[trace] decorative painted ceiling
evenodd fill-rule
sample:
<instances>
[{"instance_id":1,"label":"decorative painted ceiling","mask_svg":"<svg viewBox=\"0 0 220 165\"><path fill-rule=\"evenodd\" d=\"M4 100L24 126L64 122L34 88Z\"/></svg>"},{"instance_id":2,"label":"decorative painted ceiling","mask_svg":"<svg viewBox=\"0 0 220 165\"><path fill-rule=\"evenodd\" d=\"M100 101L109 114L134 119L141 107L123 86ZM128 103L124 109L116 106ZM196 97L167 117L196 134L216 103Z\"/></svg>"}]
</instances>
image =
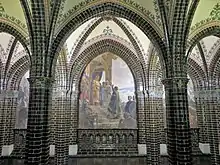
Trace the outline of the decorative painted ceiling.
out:
<instances>
[{"instance_id":1,"label":"decorative painted ceiling","mask_svg":"<svg viewBox=\"0 0 220 165\"><path fill-rule=\"evenodd\" d=\"M191 33L195 33L199 32L199 29L203 29L209 27L207 26L212 26L218 24L220 24L220 0L200 0L199 4L198 5L192 22L191 29Z\"/></svg>"},{"instance_id":2,"label":"decorative painted ceiling","mask_svg":"<svg viewBox=\"0 0 220 165\"><path fill-rule=\"evenodd\" d=\"M22 7L20 3L20 0L1 0L0 3L0 20L1 22L5 22L13 27L14 27L24 35L28 33L27 28L25 17Z\"/></svg>"},{"instance_id":3,"label":"decorative painted ceiling","mask_svg":"<svg viewBox=\"0 0 220 165\"><path fill-rule=\"evenodd\" d=\"M151 19L156 19L156 15L159 14L158 12L156 0L120 0L91 0L87 1L83 0L66 0L65 5L64 3L63 13L64 15L74 9L72 8L77 8L79 9L85 7L86 5L91 6L97 3L103 2L107 2L111 1L118 3L123 4L129 7L129 8L133 8L135 10L144 11L141 9L145 9L146 13L145 14L151 17L153 18Z\"/></svg>"},{"instance_id":4,"label":"decorative painted ceiling","mask_svg":"<svg viewBox=\"0 0 220 165\"><path fill-rule=\"evenodd\" d=\"M0 33L0 60L3 64L3 66L4 68L7 64L8 63L10 67L11 66L16 62L27 54L23 46L22 45L16 38L9 34L2 32L4 33Z\"/></svg>"},{"instance_id":5,"label":"decorative painted ceiling","mask_svg":"<svg viewBox=\"0 0 220 165\"><path fill-rule=\"evenodd\" d=\"M78 11L89 7L96 4L104 1L106 2L113 1L116 3L122 4L135 11L145 16L146 19L150 19L158 25L161 23L160 19L158 6L156 0L100 0L63 0L61 10L59 16L59 22L62 23L71 15L73 15ZM215 21L220 21L220 0L200 0L193 19L191 30L193 32L201 26L208 23ZM27 31L25 18L22 7L19 0L0 0L0 20L5 22L6 21L11 25L16 26L21 31ZM27 1L30 8L30 0ZM45 4L49 4L47 0L45 0ZM172 1L166 1L169 3Z\"/></svg>"},{"instance_id":6,"label":"decorative painted ceiling","mask_svg":"<svg viewBox=\"0 0 220 165\"><path fill-rule=\"evenodd\" d=\"M121 27L118 25L112 20L105 21L107 20L105 20L100 23L100 24L96 26L88 36L84 42L91 40L96 37L104 34L105 35L109 35L109 36L113 35L121 38L122 39L126 40L126 41L131 43L131 41L130 40ZM128 30L135 39L141 49L142 53L146 55L147 56L148 49L150 44L150 41L142 31L137 27L129 21L126 20L121 18L117 18ZM72 53L78 43L78 42L84 35L88 30L99 18L95 18L93 19L88 21L79 27L68 39L66 43L69 55L71 56Z\"/></svg>"},{"instance_id":7,"label":"decorative painted ceiling","mask_svg":"<svg viewBox=\"0 0 220 165\"><path fill-rule=\"evenodd\" d=\"M207 65L209 67L210 64L214 56L220 48L220 38L219 38L215 36L208 36L199 41L192 51L190 58L192 58L201 68L205 69L206 68L202 68ZM206 61L203 61L203 57L204 55L204 60Z\"/></svg>"}]
</instances>

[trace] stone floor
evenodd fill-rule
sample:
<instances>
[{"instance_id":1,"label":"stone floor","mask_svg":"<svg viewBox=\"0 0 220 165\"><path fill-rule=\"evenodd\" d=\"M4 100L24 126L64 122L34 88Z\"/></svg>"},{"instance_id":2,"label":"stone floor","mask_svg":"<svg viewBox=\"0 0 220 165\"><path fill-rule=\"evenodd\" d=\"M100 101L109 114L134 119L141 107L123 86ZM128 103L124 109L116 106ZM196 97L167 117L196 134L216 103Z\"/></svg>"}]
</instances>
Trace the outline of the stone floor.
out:
<instances>
[{"instance_id":1,"label":"stone floor","mask_svg":"<svg viewBox=\"0 0 220 165\"><path fill-rule=\"evenodd\" d=\"M146 165L147 163L146 158L144 157L135 157L131 158L125 157L127 158L118 157L116 158L112 157L110 158L70 158L69 161L69 165L117 165ZM193 165L211 165L210 158L209 156L200 156L198 157L194 157L194 161ZM11 159L1 158L0 163L0 165L24 165L24 164L23 160L19 159ZM167 157L161 157L161 165L168 165L168 162ZM52 158L51 160L51 165L54 165L55 163Z\"/></svg>"}]
</instances>

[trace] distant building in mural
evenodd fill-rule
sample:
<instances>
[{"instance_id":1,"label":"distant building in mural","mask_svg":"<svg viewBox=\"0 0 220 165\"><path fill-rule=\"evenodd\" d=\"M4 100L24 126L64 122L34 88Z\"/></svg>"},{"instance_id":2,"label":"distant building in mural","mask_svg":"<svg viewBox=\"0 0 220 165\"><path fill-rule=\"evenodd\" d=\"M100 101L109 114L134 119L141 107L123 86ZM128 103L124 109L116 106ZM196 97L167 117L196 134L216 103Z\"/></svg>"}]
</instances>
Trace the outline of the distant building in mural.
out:
<instances>
[{"instance_id":1,"label":"distant building in mural","mask_svg":"<svg viewBox=\"0 0 220 165\"><path fill-rule=\"evenodd\" d=\"M18 101L16 116L16 123L15 128L23 129L27 128L28 111L29 97L29 83L27 79L29 75L28 71L23 77L21 80L19 88Z\"/></svg>"},{"instance_id":2,"label":"distant building in mural","mask_svg":"<svg viewBox=\"0 0 220 165\"><path fill-rule=\"evenodd\" d=\"M105 53L91 61L84 71L81 81L80 90L81 90L79 104L80 102L79 111L79 128L86 129L90 128L94 129L99 128L128 128L133 129L137 128L136 113L136 103L134 93L134 81L131 73L128 67L122 60L114 55L109 53Z\"/></svg>"}]
</instances>

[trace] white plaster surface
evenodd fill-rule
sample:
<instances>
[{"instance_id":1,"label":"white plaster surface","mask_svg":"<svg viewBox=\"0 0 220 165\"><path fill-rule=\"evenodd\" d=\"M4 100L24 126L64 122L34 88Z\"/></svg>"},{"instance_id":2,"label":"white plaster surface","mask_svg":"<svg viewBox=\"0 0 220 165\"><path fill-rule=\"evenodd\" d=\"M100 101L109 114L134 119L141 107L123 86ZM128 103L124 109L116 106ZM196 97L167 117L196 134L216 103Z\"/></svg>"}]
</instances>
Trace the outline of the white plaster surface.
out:
<instances>
[{"instance_id":1,"label":"white plaster surface","mask_svg":"<svg viewBox=\"0 0 220 165\"><path fill-rule=\"evenodd\" d=\"M69 154L70 156L77 155L78 146L76 145L70 145L69 148Z\"/></svg>"},{"instance_id":2,"label":"white plaster surface","mask_svg":"<svg viewBox=\"0 0 220 165\"><path fill-rule=\"evenodd\" d=\"M2 154L0 155L5 156L10 156L10 155L12 152L14 148L14 144L10 145L4 145L2 148Z\"/></svg>"}]
</instances>

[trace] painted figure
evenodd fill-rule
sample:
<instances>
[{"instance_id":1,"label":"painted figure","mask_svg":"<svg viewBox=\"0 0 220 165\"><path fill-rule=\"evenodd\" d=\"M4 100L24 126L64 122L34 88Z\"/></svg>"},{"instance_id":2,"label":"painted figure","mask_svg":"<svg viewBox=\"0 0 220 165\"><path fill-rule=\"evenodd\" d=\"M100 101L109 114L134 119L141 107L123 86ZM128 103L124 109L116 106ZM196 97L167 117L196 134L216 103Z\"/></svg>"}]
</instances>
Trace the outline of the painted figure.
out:
<instances>
[{"instance_id":1,"label":"painted figure","mask_svg":"<svg viewBox=\"0 0 220 165\"><path fill-rule=\"evenodd\" d=\"M109 102L111 98L112 92L112 87L109 82L110 81L107 81L104 83L106 84L105 87L104 91L105 89L104 94L104 100L103 101L104 107L108 107Z\"/></svg>"},{"instance_id":2,"label":"painted figure","mask_svg":"<svg viewBox=\"0 0 220 165\"><path fill-rule=\"evenodd\" d=\"M93 99L92 97L93 101L93 105L99 105L99 99L100 87L99 76L95 76L97 77L93 80L93 86L92 84L93 90Z\"/></svg>"},{"instance_id":3,"label":"painted figure","mask_svg":"<svg viewBox=\"0 0 220 165\"><path fill-rule=\"evenodd\" d=\"M89 100L89 93L88 95L89 88L89 84L88 80L85 76L85 75L82 77L81 88L80 100L84 101L85 100Z\"/></svg>"},{"instance_id":4,"label":"painted figure","mask_svg":"<svg viewBox=\"0 0 220 165\"><path fill-rule=\"evenodd\" d=\"M125 113L129 113L130 114L132 118L136 119L136 104L134 96L132 101L132 96L128 96L128 101L125 106L124 111Z\"/></svg>"},{"instance_id":5,"label":"painted figure","mask_svg":"<svg viewBox=\"0 0 220 165\"><path fill-rule=\"evenodd\" d=\"M100 106L103 106L104 104L105 90L105 85L106 87L105 82L102 82L102 85L100 87Z\"/></svg>"},{"instance_id":6,"label":"painted figure","mask_svg":"<svg viewBox=\"0 0 220 165\"><path fill-rule=\"evenodd\" d=\"M119 87L115 86L112 94L110 102L108 107L108 111L111 113L114 118L120 118L124 117L122 115L122 111L120 105L120 100L118 88Z\"/></svg>"}]
</instances>

